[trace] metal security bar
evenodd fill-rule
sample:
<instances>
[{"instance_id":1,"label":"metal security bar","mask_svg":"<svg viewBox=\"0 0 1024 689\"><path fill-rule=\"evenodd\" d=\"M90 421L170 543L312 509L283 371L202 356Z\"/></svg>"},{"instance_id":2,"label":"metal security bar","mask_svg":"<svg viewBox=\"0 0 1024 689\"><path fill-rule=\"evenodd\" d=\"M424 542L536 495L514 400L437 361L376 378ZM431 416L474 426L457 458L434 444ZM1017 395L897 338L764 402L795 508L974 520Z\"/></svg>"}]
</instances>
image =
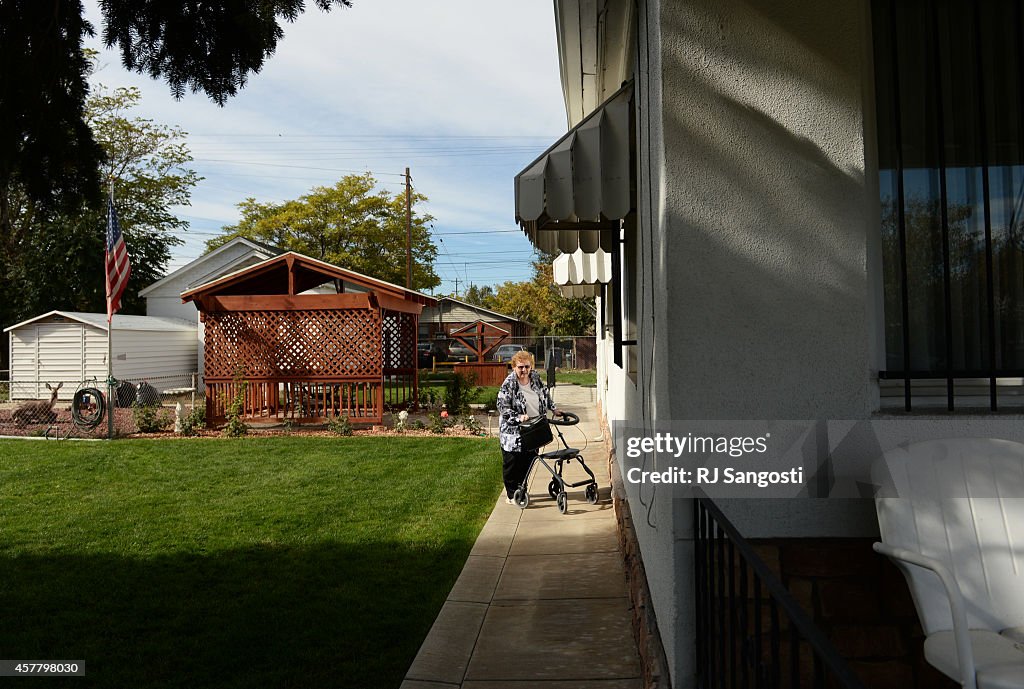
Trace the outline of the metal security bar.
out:
<instances>
[{"instance_id":1,"label":"metal security bar","mask_svg":"<svg viewBox=\"0 0 1024 689\"><path fill-rule=\"evenodd\" d=\"M701 689L781 689L818 688L864 689L863 685L828 641L748 543L709 498L702 496L694 500L695 532L695 584L697 611L697 686Z\"/></svg>"},{"instance_id":2,"label":"metal security bar","mask_svg":"<svg viewBox=\"0 0 1024 689\"><path fill-rule=\"evenodd\" d=\"M1024 31L1020 3L1000 0L990 2L873 0L873 9L883 223L883 255L889 273L885 278L888 370L880 371L880 380L902 380L904 410L912 411L915 381L943 381L947 411L955 410L958 381L986 381L989 410L999 409L999 392L1008 389L1006 378L1019 378L1024 357L1024 294L1020 290L1024 244L1021 240L1024 156L1024 131L1012 114L1024 104L1024 88L1016 77L1024 61Z\"/></svg>"}]
</instances>

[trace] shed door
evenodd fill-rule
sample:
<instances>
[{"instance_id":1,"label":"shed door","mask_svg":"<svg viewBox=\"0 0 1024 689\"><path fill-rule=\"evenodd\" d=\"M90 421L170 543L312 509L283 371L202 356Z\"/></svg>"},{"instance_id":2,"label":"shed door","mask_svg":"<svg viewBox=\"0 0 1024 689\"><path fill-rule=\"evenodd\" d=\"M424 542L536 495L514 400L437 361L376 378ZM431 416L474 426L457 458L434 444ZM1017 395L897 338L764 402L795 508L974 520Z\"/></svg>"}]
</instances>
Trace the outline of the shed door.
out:
<instances>
[{"instance_id":1,"label":"shed door","mask_svg":"<svg viewBox=\"0 0 1024 689\"><path fill-rule=\"evenodd\" d=\"M76 323L38 325L37 330L37 364L40 395L46 392L44 383L56 384L63 381L64 385L60 392L60 399L71 399L78 384L85 378L84 363L84 326Z\"/></svg>"}]
</instances>

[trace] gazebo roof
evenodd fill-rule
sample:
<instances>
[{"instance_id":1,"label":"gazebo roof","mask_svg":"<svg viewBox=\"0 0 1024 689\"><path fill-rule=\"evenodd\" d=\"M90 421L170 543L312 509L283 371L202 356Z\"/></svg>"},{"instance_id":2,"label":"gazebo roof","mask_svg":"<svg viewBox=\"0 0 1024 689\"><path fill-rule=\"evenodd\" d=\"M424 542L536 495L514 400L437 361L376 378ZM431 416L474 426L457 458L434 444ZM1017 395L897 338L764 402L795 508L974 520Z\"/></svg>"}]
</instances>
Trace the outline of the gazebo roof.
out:
<instances>
[{"instance_id":1,"label":"gazebo roof","mask_svg":"<svg viewBox=\"0 0 1024 689\"><path fill-rule=\"evenodd\" d=\"M434 306L438 303L434 298L406 288L352 271L294 252L289 251L181 293L182 302L186 302L209 296L266 295L297 295L331 280L340 280L360 286L378 293L425 306Z\"/></svg>"}]
</instances>

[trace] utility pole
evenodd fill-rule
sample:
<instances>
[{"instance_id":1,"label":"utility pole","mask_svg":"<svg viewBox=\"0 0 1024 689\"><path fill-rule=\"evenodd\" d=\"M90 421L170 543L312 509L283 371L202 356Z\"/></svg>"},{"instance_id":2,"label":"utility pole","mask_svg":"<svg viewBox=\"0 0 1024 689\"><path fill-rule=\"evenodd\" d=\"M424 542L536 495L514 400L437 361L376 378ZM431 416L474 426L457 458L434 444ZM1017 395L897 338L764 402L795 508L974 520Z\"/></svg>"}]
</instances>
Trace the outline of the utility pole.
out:
<instances>
[{"instance_id":1,"label":"utility pole","mask_svg":"<svg viewBox=\"0 0 1024 689\"><path fill-rule=\"evenodd\" d=\"M410 167L405 167L406 187L406 247L407 261L406 288L411 290L412 284L412 264L411 241L411 184Z\"/></svg>"}]
</instances>

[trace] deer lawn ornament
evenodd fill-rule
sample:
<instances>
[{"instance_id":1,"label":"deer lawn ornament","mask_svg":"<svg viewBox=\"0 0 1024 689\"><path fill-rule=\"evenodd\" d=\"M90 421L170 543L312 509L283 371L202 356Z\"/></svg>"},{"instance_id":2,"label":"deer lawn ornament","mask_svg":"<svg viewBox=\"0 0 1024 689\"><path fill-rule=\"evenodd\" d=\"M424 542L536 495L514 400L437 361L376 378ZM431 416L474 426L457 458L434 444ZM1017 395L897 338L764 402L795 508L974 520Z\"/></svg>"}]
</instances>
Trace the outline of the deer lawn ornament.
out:
<instances>
[{"instance_id":1,"label":"deer lawn ornament","mask_svg":"<svg viewBox=\"0 0 1024 689\"><path fill-rule=\"evenodd\" d=\"M12 414L13 419L20 427L28 424L51 423L56 421L57 414L53 410L58 395L58 391L64 383L58 383L56 387L52 387L47 383L45 387L53 392L49 400L33 400L20 405Z\"/></svg>"}]
</instances>

